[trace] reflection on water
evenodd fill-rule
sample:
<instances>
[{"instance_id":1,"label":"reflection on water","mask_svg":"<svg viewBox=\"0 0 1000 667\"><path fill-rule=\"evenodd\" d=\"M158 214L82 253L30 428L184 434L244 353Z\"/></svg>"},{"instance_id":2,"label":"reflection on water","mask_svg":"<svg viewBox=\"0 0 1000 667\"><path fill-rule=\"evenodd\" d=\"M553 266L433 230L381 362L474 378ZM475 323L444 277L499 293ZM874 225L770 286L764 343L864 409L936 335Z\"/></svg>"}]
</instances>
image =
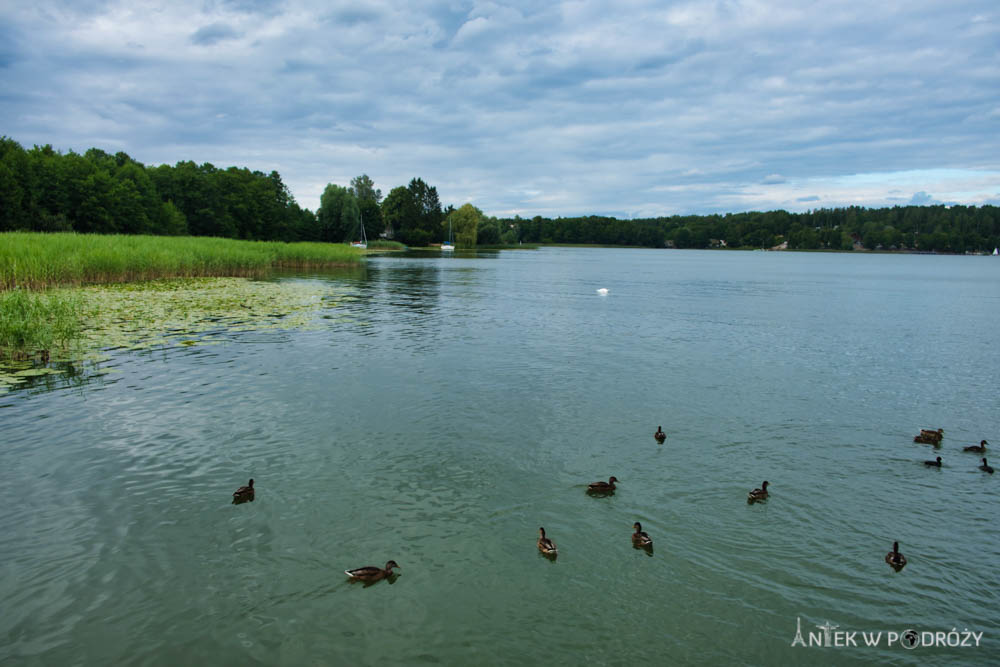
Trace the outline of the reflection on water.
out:
<instances>
[{"instance_id":1,"label":"reflection on water","mask_svg":"<svg viewBox=\"0 0 1000 667\"><path fill-rule=\"evenodd\" d=\"M281 280L335 287L338 298L321 302L314 329L212 332L218 345L111 352L106 362L34 379L0 397L0 563L0 662L16 664L183 664L191 661L296 664L532 663L617 663L645 659L684 663L987 662L985 651L791 648L798 618L806 632L827 621L855 631L991 629L1000 623L993 599L1000 563L990 501L998 488L962 446L999 438L994 384L1000 358L991 336L1000 320L995 265L971 258L548 249L532 253L374 258L362 269L280 276ZM374 586L351 586L343 570L392 559L406 570ZM916 429L945 427L941 469L926 469L930 447L911 442ZM613 474L623 479L612 496L588 498L586 484ZM536 547L540 524L560 547L558 559L547 560ZM909 564L897 575L883 561L895 540ZM232 491L254 478L255 502L232 505ZM654 538L657 550L632 548L635 521ZM769 480L769 500L747 505L747 491ZM662 446L648 436L660 423L669 436ZM917 312L938 314L920 327L909 325Z\"/></svg>"}]
</instances>

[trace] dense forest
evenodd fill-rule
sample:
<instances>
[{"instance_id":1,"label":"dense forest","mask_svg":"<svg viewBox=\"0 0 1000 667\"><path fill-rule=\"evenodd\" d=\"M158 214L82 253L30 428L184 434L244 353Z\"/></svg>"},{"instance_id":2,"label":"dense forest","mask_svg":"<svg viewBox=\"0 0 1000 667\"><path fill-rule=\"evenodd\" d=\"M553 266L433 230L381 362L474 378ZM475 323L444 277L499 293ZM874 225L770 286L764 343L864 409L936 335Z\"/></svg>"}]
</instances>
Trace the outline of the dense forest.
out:
<instances>
[{"instance_id":1,"label":"dense forest","mask_svg":"<svg viewBox=\"0 0 1000 667\"><path fill-rule=\"evenodd\" d=\"M276 170L269 174L236 167L221 169L207 163L199 165L189 161L149 168L121 151L113 155L94 147L81 155L71 151L63 155L48 145L25 150L15 141L0 137L0 231L74 231L83 233L209 236L253 240L342 242L359 238L362 219L368 238L377 239L389 226L403 243L420 244L441 239L444 216L436 190L417 177L407 186L393 189L384 201L367 174L353 179L349 188L328 184L321 198L321 208L315 213L298 205Z\"/></svg>"},{"instance_id":2,"label":"dense forest","mask_svg":"<svg viewBox=\"0 0 1000 667\"><path fill-rule=\"evenodd\" d=\"M501 227L518 228L518 240L531 243L576 243L688 248L728 247L733 248L772 248L787 243L788 249L875 250L912 250L930 252L988 252L1000 245L1000 207L947 205L880 208L853 207L815 210L803 213L790 213L782 210L703 216L678 216L628 220L594 216L574 218L501 220Z\"/></svg>"},{"instance_id":3,"label":"dense forest","mask_svg":"<svg viewBox=\"0 0 1000 667\"><path fill-rule=\"evenodd\" d=\"M448 234L449 219L460 247L525 243L560 243L688 248L770 248L786 244L789 249L874 250L910 250L944 252L987 252L1000 245L1000 208L993 206L909 206L875 209L852 207L790 213L782 210L701 216L695 215L626 220L594 216L561 218L497 219L470 205L442 207L436 188L415 177L408 185L395 187L385 197L366 174L353 178L349 186L327 185L316 213L300 207L275 170L269 174L236 167L221 168L189 161L149 168L121 151L113 155L94 147L83 154L59 152L48 145L27 150L10 138L0 136L0 231L22 230L97 233L212 236L252 240L343 242L359 238L362 221L369 240L384 235L414 247L442 241Z\"/></svg>"}]
</instances>

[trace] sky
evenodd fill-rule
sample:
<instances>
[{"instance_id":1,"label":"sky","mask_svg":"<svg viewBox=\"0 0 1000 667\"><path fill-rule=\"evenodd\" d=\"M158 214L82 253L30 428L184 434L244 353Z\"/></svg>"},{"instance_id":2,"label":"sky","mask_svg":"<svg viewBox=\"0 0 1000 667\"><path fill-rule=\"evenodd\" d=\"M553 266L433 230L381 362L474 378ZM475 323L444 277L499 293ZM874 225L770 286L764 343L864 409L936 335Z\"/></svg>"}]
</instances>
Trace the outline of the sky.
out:
<instances>
[{"instance_id":1,"label":"sky","mask_svg":"<svg viewBox=\"0 0 1000 667\"><path fill-rule=\"evenodd\" d=\"M607 215L624 218L782 209L796 211L854 205L877 207L912 204L1000 204L1000 3L995 0L770 0L481 2L477 1L255 0L36 0L0 2L0 132L25 146L50 144L60 152L123 151L148 166L186 161L278 172L300 205L315 210L326 184L348 185L353 177L367 173L385 194L417 177L436 187L443 205L471 203L490 215L509 217Z\"/></svg>"}]
</instances>

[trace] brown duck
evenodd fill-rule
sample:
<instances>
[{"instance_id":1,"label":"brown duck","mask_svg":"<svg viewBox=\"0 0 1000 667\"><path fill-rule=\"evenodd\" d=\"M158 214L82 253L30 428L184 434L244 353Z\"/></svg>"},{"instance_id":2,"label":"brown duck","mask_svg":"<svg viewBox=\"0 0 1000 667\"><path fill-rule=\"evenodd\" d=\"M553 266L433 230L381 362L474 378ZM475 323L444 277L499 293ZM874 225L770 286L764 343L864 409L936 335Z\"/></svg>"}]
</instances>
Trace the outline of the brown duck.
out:
<instances>
[{"instance_id":1,"label":"brown duck","mask_svg":"<svg viewBox=\"0 0 1000 667\"><path fill-rule=\"evenodd\" d=\"M555 543L550 539L546 537L545 530L542 526L539 529L540 536L537 542L538 549L544 554L549 555L553 555L557 554L557 548Z\"/></svg>"},{"instance_id":2,"label":"brown duck","mask_svg":"<svg viewBox=\"0 0 1000 667\"><path fill-rule=\"evenodd\" d=\"M389 560L384 569L373 566L367 566L344 571L353 580L357 580L367 582L373 582L378 581L391 575L393 568L402 568L393 560Z\"/></svg>"},{"instance_id":3,"label":"brown duck","mask_svg":"<svg viewBox=\"0 0 1000 667\"><path fill-rule=\"evenodd\" d=\"M618 480L615 476L611 476L608 482L599 481L588 484L588 493L610 493L615 491L616 487L615 485Z\"/></svg>"},{"instance_id":4,"label":"brown duck","mask_svg":"<svg viewBox=\"0 0 1000 667\"><path fill-rule=\"evenodd\" d=\"M233 504L237 504L249 501L252 502L255 496L254 481L251 477L249 481L248 485L239 487L233 494Z\"/></svg>"}]
</instances>

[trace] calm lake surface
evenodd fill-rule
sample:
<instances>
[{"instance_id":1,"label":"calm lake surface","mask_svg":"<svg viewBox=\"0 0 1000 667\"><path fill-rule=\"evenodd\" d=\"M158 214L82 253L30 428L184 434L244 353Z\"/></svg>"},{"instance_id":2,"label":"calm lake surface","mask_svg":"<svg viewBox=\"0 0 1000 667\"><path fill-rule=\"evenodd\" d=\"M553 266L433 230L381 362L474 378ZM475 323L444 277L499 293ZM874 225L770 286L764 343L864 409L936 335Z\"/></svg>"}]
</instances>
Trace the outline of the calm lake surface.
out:
<instances>
[{"instance_id":1,"label":"calm lake surface","mask_svg":"<svg viewBox=\"0 0 1000 667\"><path fill-rule=\"evenodd\" d=\"M0 396L0 663L36 665L319 665L726 664L995 664L1000 657L1000 477L977 470L981 457L961 450L986 438L1000 467L1000 260L975 257L550 248L480 255L373 257L362 270L278 277L328 283L346 297L325 303L314 330L219 333L222 344L114 353L104 375L52 380ZM953 630L984 632L980 648L887 647L888 632ZM858 633L855 647L792 647L799 618L806 642L825 623ZM397 579L369 586L348 582L343 570L391 560L402 566ZM613 475L622 481L613 497L587 497L585 484ZM560 547L555 562L540 556L535 545L540 525ZM946 430L940 449L911 442L921 427ZM635 520L654 538L652 555L630 546ZM882 560L895 539L910 563L897 574ZM257 501L232 506L231 493L253 476ZM764 504L747 505L746 493L767 479L772 497ZM864 647L860 632L884 633L878 648ZM660 447L651 435L661 423L669 439ZM945 462L940 470L922 465L937 455Z\"/></svg>"}]
</instances>

